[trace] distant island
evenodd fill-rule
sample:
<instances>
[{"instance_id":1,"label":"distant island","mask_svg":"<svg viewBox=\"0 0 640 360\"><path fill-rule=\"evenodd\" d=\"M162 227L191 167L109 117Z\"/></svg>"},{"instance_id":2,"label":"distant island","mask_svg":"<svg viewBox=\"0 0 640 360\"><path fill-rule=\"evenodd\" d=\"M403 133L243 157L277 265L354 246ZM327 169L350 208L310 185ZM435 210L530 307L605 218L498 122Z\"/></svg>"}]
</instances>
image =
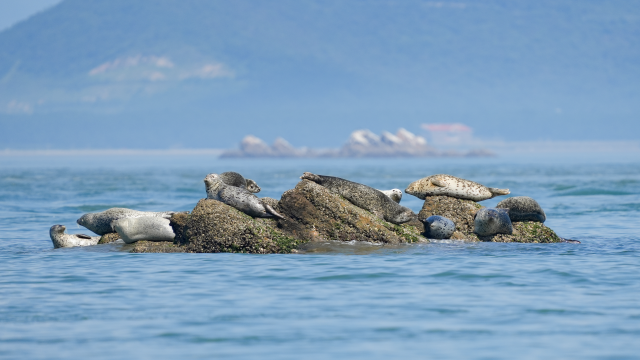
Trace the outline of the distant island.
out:
<instances>
[{"instance_id":1,"label":"distant island","mask_svg":"<svg viewBox=\"0 0 640 360\"><path fill-rule=\"evenodd\" d=\"M239 149L222 152L221 158L348 158L377 157L488 157L495 156L495 153L485 149L477 149L464 152L452 150L440 151L429 145L425 139L400 127L395 135L385 130L380 136L368 130L357 130L352 132L346 143L340 149L327 149L295 148L291 144L281 137L277 138L271 146L259 138L249 134L241 141Z\"/></svg>"}]
</instances>

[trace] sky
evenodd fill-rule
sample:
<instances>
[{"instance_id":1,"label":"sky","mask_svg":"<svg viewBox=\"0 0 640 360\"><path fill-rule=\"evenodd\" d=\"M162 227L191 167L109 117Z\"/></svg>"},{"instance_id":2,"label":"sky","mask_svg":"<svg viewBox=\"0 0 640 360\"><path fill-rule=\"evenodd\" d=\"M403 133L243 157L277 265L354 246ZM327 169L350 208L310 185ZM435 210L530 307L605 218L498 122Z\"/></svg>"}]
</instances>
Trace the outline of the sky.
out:
<instances>
[{"instance_id":1,"label":"sky","mask_svg":"<svg viewBox=\"0 0 640 360\"><path fill-rule=\"evenodd\" d=\"M60 2L62 0L0 0L0 31L2 31L40 11L44 10Z\"/></svg>"},{"instance_id":2,"label":"sky","mask_svg":"<svg viewBox=\"0 0 640 360\"><path fill-rule=\"evenodd\" d=\"M607 3L596 0L476 0L472 2L415 0L392 1L384 0L275 0L193 1L171 0L0 0L0 148L227 148L235 146L246 135L255 135L270 143L280 135L296 146L333 147L343 144L353 130L368 129L378 134L403 128L423 136L423 123L462 123L474 129L474 137L490 140L521 141L544 140L569 141L640 140L640 102L640 3L631 0Z\"/></svg>"}]
</instances>

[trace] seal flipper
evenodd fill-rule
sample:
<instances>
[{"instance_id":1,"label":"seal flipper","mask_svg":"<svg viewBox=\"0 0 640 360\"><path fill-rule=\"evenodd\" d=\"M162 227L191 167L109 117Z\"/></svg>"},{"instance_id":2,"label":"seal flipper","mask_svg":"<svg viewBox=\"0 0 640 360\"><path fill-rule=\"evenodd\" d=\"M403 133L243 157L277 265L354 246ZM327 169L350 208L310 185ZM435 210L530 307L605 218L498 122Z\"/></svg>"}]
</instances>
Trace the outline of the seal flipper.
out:
<instances>
[{"instance_id":1,"label":"seal flipper","mask_svg":"<svg viewBox=\"0 0 640 360\"><path fill-rule=\"evenodd\" d=\"M88 235L82 234L76 234L77 237L83 239L92 239L92 237Z\"/></svg>"},{"instance_id":2,"label":"seal flipper","mask_svg":"<svg viewBox=\"0 0 640 360\"><path fill-rule=\"evenodd\" d=\"M268 213L276 217L284 220L285 218L274 210L270 205L263 203L262 203L267 213Z\"/></svg>"},{"instance_id":3,"label":"seal flipper","mask_svg":"<svg viewBox=\"0 0 640 360\"><path fill-rule=\"evenodd\" d=\"M431 184L438 187L446 187L447 185L446 183L439 178L434 178L430 179Z\"/></svg>"},{"instance_id":4,"label":"seal flipper","mask_svg":"<svg viewBox=\"0 0 640 360\"><path fill-rule=\"evenodd\" d=\"M508 189L490 188L487 189L493 194L494 198L495 196L506 195L510 194L510 190Z\"/></svg>"},{"instance_id":5,"label":"seal flipper","mask_svg":"<svg viewBox=\"0 0 640 360\"><path fill-rule=\"evenodd\" d=\"M321 177L315 174L309 172L305 172L300 178L304 180L304 179L312 181L316 183L320 184L322 181Z\"/></svg>"}]
</instances>

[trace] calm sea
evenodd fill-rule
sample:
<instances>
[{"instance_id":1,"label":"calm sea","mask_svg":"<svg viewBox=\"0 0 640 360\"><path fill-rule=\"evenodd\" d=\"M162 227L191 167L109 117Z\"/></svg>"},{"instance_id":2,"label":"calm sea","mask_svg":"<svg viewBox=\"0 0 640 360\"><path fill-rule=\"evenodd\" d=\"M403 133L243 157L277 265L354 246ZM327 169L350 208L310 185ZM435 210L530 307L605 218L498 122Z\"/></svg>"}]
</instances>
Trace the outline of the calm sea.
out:
<instances>
[{"instance_id":1,"label":"calm sea","mask_svg":"<svg viewBox=\"0 0 640 360\"><path fill-rule=\"evenodd\" d=\"M254 358L258 359L395 358L518 359L640 359L640 158L604 155L596 157L461 159L293 160L219 160L206 156L0 157L0 359L111 359ZM304 171L343 177L382 189L403 188L413 180L436 173L447 173L536 198L547 213L547 224L562 237L581 240L582 244L445 243L393 246L366 244L319 244L303 254L281 255L212 254L128 254L126 245L114 244L54 250L47 231L52 224L64 224L71 233L91 233L74 223L81 214L117 207L154 211L191 209L205 194L203 179L207 173L237 170L263 187L260 196L276 197L294 186ZM419 200L408 195L401 202L416 211L422 206ZM496 205L500 198L482 202L488 206Z\"/></svg>"}]
</instances>

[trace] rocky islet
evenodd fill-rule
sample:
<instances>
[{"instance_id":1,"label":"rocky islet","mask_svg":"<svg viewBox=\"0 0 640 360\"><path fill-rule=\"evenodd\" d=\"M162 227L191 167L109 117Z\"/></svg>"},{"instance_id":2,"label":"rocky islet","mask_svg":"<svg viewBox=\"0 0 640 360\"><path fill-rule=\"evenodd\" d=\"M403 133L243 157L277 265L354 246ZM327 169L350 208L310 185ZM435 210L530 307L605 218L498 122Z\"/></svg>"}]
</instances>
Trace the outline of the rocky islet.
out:
<instances>
[{"instance_id":1,"label":"rocky islet","mask_svg":"<svg viewBox=\"0 0 640 360\"><path fill-rule=\"evenodd\" d=\"M455 226L451 239L469 241L540 243L565 242L540 221L514 221L512 234L474 234L474 218L477 212L485 207L474 201L445 196L427 196L420 211L411 221L401 224L393 224L354 204L342 196L312 181L303 179L294 188L283 193L280 200L269 198L261 198L262 202L276 210L283 218L254 218L233 207L214 199L201 199L191 212L175 213L170 217L170 225L175 234L174 241L139 241L131 245L133 252L145 253L152 252L179 252L202 253L228 252L266 254L271 253L290 253L303 251L306 243L331 240L344 242L357 241L386 244L429 242L429 234L425 229L425 221L433 215L449 219ZM104 234L99 244L106 243L119 239L117 235Z\"/></svg>"}]
</instances>

